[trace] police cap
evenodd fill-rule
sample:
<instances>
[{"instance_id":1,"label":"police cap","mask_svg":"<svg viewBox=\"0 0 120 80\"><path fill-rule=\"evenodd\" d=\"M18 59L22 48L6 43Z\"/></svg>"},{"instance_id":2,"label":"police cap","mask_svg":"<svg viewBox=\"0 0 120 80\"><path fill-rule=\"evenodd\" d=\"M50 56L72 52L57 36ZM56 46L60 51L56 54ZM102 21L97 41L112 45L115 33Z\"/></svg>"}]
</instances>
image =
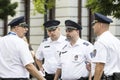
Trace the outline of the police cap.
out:
<instances>
[{"instance_id":1,"label":"police cap","mask_svg":"<svg viewBox=\"0 0 120 80\"><path fill-rule=\"evenodd\" d=\"M51 20L49 21L48 21L43 24L44 26L47 30L51 30L55 28L57 28L60 23L60 21L56 20Z\"/></svg>"},{"instance_id":2,"label":"police cap","mask_svg":"<svg viewBox=\"0 0 120 80\"><path fill-rule=\"evenodd\" d=\"M95 20L92 22L93 24L97 22L99 22L109 24L114 21L111 20L111 19L99 13L94 13Z\"/></svg>"},{"instance_id":3,"label":"police cap","mask_svg":"<svg viewBox=\"0 0 120 80\"><path fill-rule=\"evenodd\" d=\"M29 26L25 23L25 19L24 16L19 16L21 17L18 17L14 19L10 22L9 22L8 26L15 27L13 26L18 26L18 25L22 27L27 27Z\"/></svg>"},{"instance_id":4,"label":"police cap","mask_svg":"<svg viewBox=\"0 0 120 80\"><path fill-rule=\"evenodd\" d=\"M81 30L82 28L80 25L75 22L71 20L66 20L65 23L66 28L69 29L67 28L72 29L76 29Z\"/></svg>"}]
</instances>

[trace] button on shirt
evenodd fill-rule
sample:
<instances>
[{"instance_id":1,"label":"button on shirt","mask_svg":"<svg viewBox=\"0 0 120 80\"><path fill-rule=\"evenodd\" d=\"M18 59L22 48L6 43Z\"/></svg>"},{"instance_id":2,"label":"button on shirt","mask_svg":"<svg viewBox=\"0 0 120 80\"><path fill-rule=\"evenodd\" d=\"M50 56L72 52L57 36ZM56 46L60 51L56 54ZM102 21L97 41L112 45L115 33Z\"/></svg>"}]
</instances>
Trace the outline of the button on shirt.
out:
<instances>
[{"instance_id":1,"label":"button on shirt","mask_svg":"<svg viewBox=\"0 0 120 80\"><path fill-rule=\"evenodd\" d=\"M93 62L100 62L105 63L104 71L105 75L111 75L115 72L120 72L120 67L119 69L120 65L120 61L119 63L120 59L120 56L119 58L120 54L120 41L115 37L108 31L104 32L101 36L100 35L94 45L96 50L96 54L95 52L96 56L93 58Z\"/></svg>"},{"instance_id":2,"label":"button on shirt","mask_svg":"<svg viewBox=\"0 0 120 80\"><path fill-rule=\"evenodd\" d=\"M60 50L65 46L66 42L67 44L66 37L61 35L57 41L53 41L49 38L45 41L41 43L36 53L36 58L40 60L43 60L44 57L45 59L43 66L43 67L48 74L55 74L55 73L57 69L57 67L56 67L58 63L58 61Z\"/></svg>"},{"instance_id":3,"label":"button on shirt","mask_svg":"<svg viewBox=\"0 0 120 80\"><path fill-rule=\"evenodd\" d=\"M62 80L76 80L80 78L81 77L88 77L88 72L86 68L86 61L90 61L89 62L91 61L91 57L90 54L93 50L93 45L90 43L84 40L78 39L78 40L74 46L70 46L72 45L69 43L66 45L67 46L63 48L65 49L62 49L60 57L59 64L58 68L61 68L62 72L61 74Z\"/></svg>"},{"instance_id":4,"label":"button on shirt","mask_svg":"<svg viewBox=\"0 0 120 80\"><path fill-rule=\"evenodd\" d=\"M22 39L17 36L13 31L12 33L7 35L8 36L2 37L0 39L0 77L3 78L29 78L29 74L27 70L26 71L25 67L27 64L32 63L34 62L31 54L28 48L28 46L26 42Z\"/></svg>"}]
</instances>

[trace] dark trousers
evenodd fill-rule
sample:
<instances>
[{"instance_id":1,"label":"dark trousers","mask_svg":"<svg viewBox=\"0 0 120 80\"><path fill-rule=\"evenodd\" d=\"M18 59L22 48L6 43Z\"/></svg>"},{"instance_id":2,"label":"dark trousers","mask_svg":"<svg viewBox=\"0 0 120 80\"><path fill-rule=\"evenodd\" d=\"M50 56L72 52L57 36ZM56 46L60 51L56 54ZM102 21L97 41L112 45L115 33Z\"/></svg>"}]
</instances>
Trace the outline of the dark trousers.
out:
<instances>
[{"instance_id":1,"label":"dark trousers","mask_svg":"<svg viewBox=\"0 0 120 80\"><path fill-rule=\"evenodd\" d=\"M45 79L48 80L54 80L54 78L55 74L49 74L45 72Z\"/></svg>"},{"instance_id":2,"label":"dark trousers","mask_svg":"<svg viewBox=\"0 0 120 80\"><path fill-rule=\"evenodd\" d=\"M30 80L27 78L0 78L0 80Z\"/></svg>"}]
</instances>

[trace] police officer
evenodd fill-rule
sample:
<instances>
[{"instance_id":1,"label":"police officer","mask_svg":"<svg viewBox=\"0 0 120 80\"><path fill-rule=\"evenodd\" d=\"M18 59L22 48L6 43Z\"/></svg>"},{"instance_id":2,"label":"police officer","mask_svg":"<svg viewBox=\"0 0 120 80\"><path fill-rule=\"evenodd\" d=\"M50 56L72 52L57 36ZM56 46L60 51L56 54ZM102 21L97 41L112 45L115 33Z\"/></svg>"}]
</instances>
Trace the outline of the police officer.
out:
<instances>
[{"instance_id":1,"label":"police officer","mask_svg":"<svg viewBox=\"0 0 120 80\"><path fill-rule=\"evenodd\" d=\"M34 62L34 61L30 52L28 48L28 44L21 38L25 35L26 31L26 25L25 27L26 23L24 21L24 16L19 16L21 17L18 17L12 20L8 25L10 26L11 30L8 34L0 39L0 80L30 80L28 79L29 77L29 73L30 73L34 76L39 80L45 80L44 77L42 77L39 73L39 72L32 63Z\"/></svg>"},{"instance_id":2,"label":"police officer","mask_svg":"<svg viewBox=\"0 0 120 80\"><path fill-rule=\"evenodd\" d=\"M50 20L48 21L43 24L47 31L47 33L49 37L50 38L45 39L40 45L36 53L36 59L37 59L36 61L40 70L40 72L42 72L44 76L44 72L45 74L45 78L48 80L52 80L54 79L54 75L57 69L57 66L56 68L58 61L59 55L59 51L63 48L67 41L66 42L66 37L61 34L60 31L60 26L59 28L60 21L56 20ZM44 60L44 65L43 62L43 58Z\"/></svg>"},{"instance_id":3,"label":"police officer","mask_svg":"<svg viewBox=\"0 0 120 80\"><path fill-rule=\"evenodd\" d=\"M93 61L96 65L95 69L94 80L115 80L113 75L116 73L120 73L120 68L119 68L120 66L118 62L120 61L120 56L119 58L120 52L120 48L119 50L120 45L120 41L114 36L113 36L109 30L109 27L110 23L114 22L109 18L99 13L95 13L94 16L95 16L95 20L93 22L94 26L93 24L94 33L97 35L97 39L95 43L94 44L95 49L93 55L97 55L93 58ZM120 78L116 79L119 80L120 80ZM103 77L102 75L103 73ZM119 75L120 77L120 74Z\"/></svg>"},{"instance_id":4,"label":"police officer","mask_svg":"<svg viewBox=\"0 0 120 80\"><path fill-rule=\"evenodd\" d=\"M89 72L86 67L86 64L91 61L91 57L90 55L93 51L93 45L87 41L82 39L81 40L79 36L79 32L82 28L82 27L73 21L71 20L66 20L65 22L66 30L66 34L67 38L69 41L69 42L61 51L59 63L57 71L55 75L55 76L54 80L58 80L58 77L61 75L62 80L88 80Z\"/></svg>"}]
</instances>

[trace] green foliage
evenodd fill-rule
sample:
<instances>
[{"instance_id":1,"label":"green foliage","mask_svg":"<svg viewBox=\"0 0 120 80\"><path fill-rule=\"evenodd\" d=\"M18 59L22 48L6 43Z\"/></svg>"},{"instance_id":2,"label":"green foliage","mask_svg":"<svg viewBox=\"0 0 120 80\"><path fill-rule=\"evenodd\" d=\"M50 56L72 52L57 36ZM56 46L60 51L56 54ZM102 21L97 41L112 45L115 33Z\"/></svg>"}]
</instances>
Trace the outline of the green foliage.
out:
<instances>
[{"instance_id":1,"label":"green foliage","mask_svg":"<svg viewBox=\"0 0 120 80\"><path fill-rule=\"evenodd\" d=\"M55 5L55 0L33 0L34 7L34 11L39 13L44 14L46 13L45 8L45 4L47 9L52 9Z\"/></svg>"},{"instance_id":2,"label":"green foliage","mask_svg":"<svg viewBox=\"0 0 120 80\"><path fill-rule=\"evenodd\" d=\"M33 0L34 8L34 10L38 12L39 13L40 13L44 14L45 12L44 6L45 2L45 0Z\"/></svg>"},{"instance_id":3,"label":"green foliage","mask_svg":"<svg viewBox=\"0 0 120 80\"><path fill-rule=\"evenodd\" d=\"M120 0L118 0L119 2L118 4L115 4L112 2L116 0L87 0L86 7L90 9L91 9L92 13L98 12L104 14L105 15L109 15L114 17L120 19L120 5Z\"/></svg>"},{"instance_id":4,"label":"green foliage","mask_svg":"<svg viewBox=\"0 0 120 80\"><path fill-rule=\"evenodd\" d=\"M18 3L16 2L11 4L10 1L11 0L0 0L0 19L5 19L8 15L13 16L14 16L16 12L15 11L15 10L18 5Z\"/></svg>"},{"instance_id":5,"label":"green foliage","mask_svg":"<svg viewBox=\"0 0 120 80\"><path fill-rule=\"evenodd\" d=\"M48 2L46 4L48 9L52 9L55 5L55 0L48 0Z\"/></svg>"}]
</instances>

